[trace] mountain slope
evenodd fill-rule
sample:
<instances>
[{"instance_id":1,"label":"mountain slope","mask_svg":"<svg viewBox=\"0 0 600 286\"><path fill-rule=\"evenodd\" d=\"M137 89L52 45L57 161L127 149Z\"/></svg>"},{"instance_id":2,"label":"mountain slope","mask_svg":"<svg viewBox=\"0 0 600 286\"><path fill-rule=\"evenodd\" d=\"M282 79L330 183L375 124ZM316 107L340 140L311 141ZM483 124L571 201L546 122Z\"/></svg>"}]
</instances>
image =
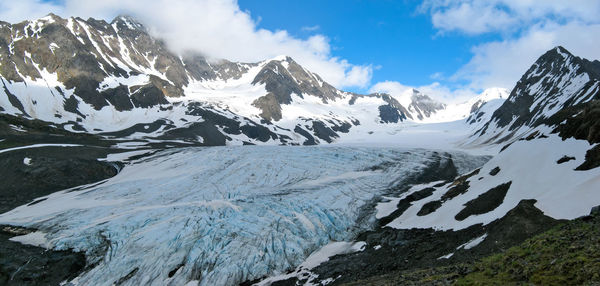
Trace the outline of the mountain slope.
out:
<instances>
[{"instance_id":1,"label":"mountain slope","mask_svg":"<svg viewBox=\"0 0 600 286\"><path fill-rule=\"evenodd\" d=\"M209 60L198 54L175 55L168 50L163 42L152 37L142 25L129 17L121 16L108 23L102 20L74 18L64 19L51 14L41 19L14 24L0 23L0 79L3 85L0 94L0 112L16 116L39 119L69 131L100 134L127 139L181 140L197 145L254 144L314 144L332 142L352 128L379 128L411 118L409 112L392 97L382 94L360 95L339 91L288 57L281 57L257 63L236 63L223 60ZM208 133L223 139L212 140Z\"/></svg>"},{"instance_id":2,"label":"mountain slope","mask_svg":"<svg viewBox=\"0 0 600 286\"><path fill-rule=\"evenodd\" d=\"M562 47L556 47L540 57L521 78L512 91L508 98L493 114L489 121L476 131L472 137L474 143L499 143L506 142L512 139L517 139L543 124L549 118L560 110L596 99L600 98L600 61L590 61L574 56Z\"/></svg>"},{"instance_id":3,"label":"mountain slope","mask_svg":"<svg viewBox=\"0 0 600 286\"><path fill-rule=\"evenodd\" d=\"M473 270L464 269L464 264L497 252L513 261L501 267L517 271L521 268L513 253L501 254L507 249L551 227L562 220L572 220L586 215L600 204L598 189L600 185L600 102L594 98L596 79L581 85L580 77L593 76L593 69L583 65L588 61L579 58L579 65L571 65L575 57L564 58L548 65L555 68L561 64L569 68L561 68L547 78L560 81L542 80L535 90L549 90L535 94L537 103L522 110L529 110L533 119L519 127L524 134L516 133L498 153L481 167L462 174L451 180L434 175L408 186L392 187L375 206L375 216L378 221L378 228L357 235L354 241L364 241L364 247L359 251L332 256L320 264L309 269L299 269L293 274L276 278L284 283L324 283L338 285L362 279L375 278L359 282L366 284L371 281L406 284L417 278L417 285L429 281L437 281L435 275L456 271L463 274ZM468 122L476 126L481 126L483 119L489 118L482 128L498 122L498 112L489 106L492 101L477 107ZM580 251L581 259L561 258L565 261L575 262L591 267L597 267L592 261L596 257ZM468 276L472 283L477 283L478 279L493 277L502 281L504 277L479 269L478 276ZM581 272L571 269L568 273L577 273L583 281L595 281L588 271ZM510 97L519 102L519 96L531 96L518 92L521 81ZM526 274L508 280L517 283L533 278ZM549 261L537 261L537 256L529 256L527 260L547 266ZM557 48L543 56L536 66L561 49ZM539 265L527 265L528 270L540 271ZM588 68L587 72L575 73L581 66ZM508 99L502 106L514 105ZM444 265L444 269L427 269ZM490 139L476 133L485 141ZM561 265L562 260L551 262ZM551 237L552 242L561 237ZM459 276L450 276L451 281Z\"/></svg>"}]
</instances>

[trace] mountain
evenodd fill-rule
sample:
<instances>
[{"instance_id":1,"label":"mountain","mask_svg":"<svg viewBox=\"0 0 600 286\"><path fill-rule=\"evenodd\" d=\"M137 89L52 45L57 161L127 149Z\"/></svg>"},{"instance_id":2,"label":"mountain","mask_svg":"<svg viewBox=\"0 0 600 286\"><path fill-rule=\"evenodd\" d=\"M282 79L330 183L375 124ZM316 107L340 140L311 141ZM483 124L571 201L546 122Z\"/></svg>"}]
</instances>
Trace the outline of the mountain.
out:
<instances>
[{"instance_id":1,"label":"mountain","mask_svg":"<svg viewBox=\"0 0 600 286\"><path fill-rule=\"evenodd\" d=\"M385 94L360 95L341 91L328 84L319 76L305 69L292 59L284 56L256 63L237 63L224 60L210 60L199 54L189 53L179 56L169 51L163 42L152 37L144 26L128 16L119 16L109 23L102 20L74 18L63 19L51 14L40 19L16 24L0 23L0 79L3 85L0 108L4 114L45 121L50 126L74 132L83 132L127 139L142 139L186 142L191 144L210 145L275 143L280 144L315 144L334 141L351 128L365 128L374 129L411 118L409 112L392 97Z\"/></svg>"},{"instance_id":2,"label":"mountain","mask_svg":"<svg viewBox=\"0 0 600 286\"><path fill-rule=\"evenodd\" d=\"M506 281L498 284L518 284L528 281L541 284L552 283L539 274L556 264L565 265L572 257L555 249L555 244L568 245L573 241L563 237L563 231L557 233L557 226L585 242L573 243L572 250L581 250L587 252L576 259L582 266L571 269L557 266L562 271L552 280L571 281L575 277L584 284L597 281L598 266L588 261L597 255L589 253L594 235L588 231L598 222L600 206L600 144L600 101L598 97L598 82L594 74L597 63L573 56L563 48L558 47L545 53L522 78L506 100L499 99L473 105L474 111L466 123L479 129L468 140L483 141L490 146L502 146L499 152L481 166L448 180L443 174L446 167L439 166L423 177L415 177L411 184L392 187L375 207L376 227L355 236L351 247L338 252L329 250L325 247L315 255L328 255L317 265L306 263L301 265L291 274L272 277L269 282L277 281L283 284L325 283L339 285L382 285L392 284L411 285L432 284L449 285L464 277L468 277L466 284L495 284L490 281ZM491 139L482 130L492 126L507 139L503 140ZM506 111L511 121L504 129L498 128ZM535 261L525 267L531 272L523 271L523 261ZM545 238L534 243L528 242L539 237ZM511 270L497 272L497 267ZM517 107L514 102L528 105ZM511 132L511 125L519 132Z\"/></svg>"},{"instance_id":3,"label":"mountain","mask_svg":"<svg viewBox=\"0 0 600 286\"><path fill-rule=\"evenodd\" d=\"M406 271L418 276L411 281L382 280L389 284L423 284L439 278L446 285L462 275L480 272L526 282L533 274L520 270L520 258L538 256L535 248L528 248L510 263L510 277L470 265L480 259L501 255L539 234L547 235L566 220L597 221L590 213L598 212L600 201L600 101L598 97L598 62L577 58L559 46L540 57L511 91L490 88L477 97L459 104L443 104L413 89L407 99L381 93L363 95L337 90L290 58L282 56L252 64L209 59L199 54L176 55L132 18L122 16L109 23L99 20L50 16L17 24L0 23L0 168L3 182L0 186L0 284L186 285L291 285L304 284L337 285L390 275L408 279ZM265 146L190 148L180 147L245 144L310 145L374 137L368 147L347 146L313 147ZM582 281L598 282L596 259L578 247L574 269L590 269ZM428 151L422 136L433 133L441 148ZM568 245L561 236L552 235L540 245ZM563 261L549 258L547 265L565 270ZM462 137L464 145L445 144L445 138ZM555 281L570 281L568 273ZM433 125L421 123L457 120ZM436 275L442 266L448 274ZM412 140L410 149L400 144Z\"/></svg>"},{"instance_id":4,"label":"mountain","mask_svg":"<svg viewBox=\"0 0 600 286\"><path fill-rule=\"evenodd\" d=\"M431 98L427 95L422 93L415 89L412 89L412 95L410 98L410 103L408 106L408 110L413 118L413 119L418 120L423 120L430 117L439 111L446 109L446 104L436 101Z\"/></svg>"},{"instance_id":5,"label":"mountain","mask_svg":"<svg viewBox=\"0 0 600 286\"><path fill-rule=\"evenodd\" d=\"M467 123L472 126L476 123L480 122L484 113L488 110L493 112L508 96L509 91L503 88L487 88L480 94L466 101L445 105L443 109L439 110L426 120L422 121L428 123L453 121L466 119Z\"/></svg>"},{"instance_id":6,"label":"mountain","mask_svg":"<svg viewBox=\"0 0 600 286\"><path fill-rule=\"evenodd\" d=\"M591 61L574 56L564 48L559 46L547 52L536 61L521 78L511 92L507 100L497 109L493 113L490 119L471 136L474 143L481 144L509 142L510 140L517 139L529 133L534 129L545 124L548 119L561 110L600 98L600 61Z\"/></svg>"}]
</instances>

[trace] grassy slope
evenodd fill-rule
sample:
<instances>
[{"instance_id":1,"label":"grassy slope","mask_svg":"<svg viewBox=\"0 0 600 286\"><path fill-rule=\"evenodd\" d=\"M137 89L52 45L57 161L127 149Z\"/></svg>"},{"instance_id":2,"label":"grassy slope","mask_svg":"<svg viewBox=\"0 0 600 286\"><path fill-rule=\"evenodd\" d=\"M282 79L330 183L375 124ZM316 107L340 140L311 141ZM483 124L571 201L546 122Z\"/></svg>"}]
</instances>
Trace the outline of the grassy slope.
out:
<instances>
[{"instance_id":1,"label":"grassy slope","mask_svg":"<svg viewBox=\"0 0 600 286\"><path fill-rule=\"evenodd\" d=\"M519 245L511 248L504 252L490 256L474 263L461 263L448 266L405 271L401 271L354 282L346 285L533 285L600 285L600 214L592 217L585 217L564 223L530 239Z\"/></svg>"},{"instance_id":2,"label":"grassy slope","mask_svg":"<svg viewBox=\"0 0 600 286\"><path fill-rule=\"evenodd\" d=\"M532 283L538 285L577 285L600 284L600 216L594 216L565 223L529 240L518 246L511 248L504 253L494 255L486 258L476 263L472 272L456 281L457 285L491 285L496 284L501 285L526 283Z\"/></svg>"}]
</instances>

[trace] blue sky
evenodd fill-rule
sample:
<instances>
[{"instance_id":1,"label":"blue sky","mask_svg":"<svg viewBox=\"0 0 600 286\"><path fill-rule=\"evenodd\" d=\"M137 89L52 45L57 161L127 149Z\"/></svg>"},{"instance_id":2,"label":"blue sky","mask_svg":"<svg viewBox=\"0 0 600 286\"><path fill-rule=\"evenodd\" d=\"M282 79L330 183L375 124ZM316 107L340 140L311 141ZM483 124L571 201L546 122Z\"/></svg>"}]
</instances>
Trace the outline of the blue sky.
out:
<instances>
[{"instance_id":1,"label":"blue sky","mask_svg":"<svg viewBox=\"0 0 600 286\"><path fill-rule=\"evenodd\" d=\"M443 79L452 75L472 58L471 47L480 43L501 38L493 34L470 36L459 33L450 33L442 35L433 26L429 15L418 11L421 1L374 1L356 0L334 1L305 0L300 1L256 0L239 0L240 9L249 11L252 17L257 19L260 27L272 30L283 29L300 38L305 38L316 32L330 37L333 54L356 64L369 64L374 66L372 82L379 82L389 80L400 81L406 85L417 86L426 85L435 80L451 85L464 84L464 81L455 82ZM364 92L367 88L355 88Z\"/></svg>"},{"instance_id":2,"label":"blue sky","mask_svg":"<svg viewBox=\"0 0 600 286\"><path fill-rule=\"evenodd\" d=\"M0 0L0 20L14 22L41 17L51 12L64 17L72 16L101 18L110 21L119 14L131 15L150 28L156 36L162 38L174 52L197 51L213 59L225 58L234 61L255 62L283 55L288 55L338 88L351 91L366 92L383 91L399 98L410 93L410 88L416 88L439 100L448 102L465 100L490 87L512 88L521 76L541 54L560 44L576 55L590 59L600 59L600 41L596 35L600 35L600 0L554 0L534 1L512 0L334 0L324 1L312 0L292 1L270 0L91 0Z\"/></svg>"}]
</instances>

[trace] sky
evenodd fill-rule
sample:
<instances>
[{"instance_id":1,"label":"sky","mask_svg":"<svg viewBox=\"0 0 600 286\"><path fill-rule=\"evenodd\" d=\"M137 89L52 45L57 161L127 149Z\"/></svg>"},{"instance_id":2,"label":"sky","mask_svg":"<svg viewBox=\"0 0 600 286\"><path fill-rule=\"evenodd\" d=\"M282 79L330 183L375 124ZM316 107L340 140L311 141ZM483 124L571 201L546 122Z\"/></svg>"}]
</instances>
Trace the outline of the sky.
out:
<instances>
[{"instance_id":1,"label":"sky","mask_svg":"<svg viewBox=\"0 0 600 286\"><path fill-rule=\"evenodd\" d=\"M338 88L345 90L364 93L382 91L399 97L406 96L413 87L443 102L456 102L465 100L490 87L512 88L521 76L538 57L551 48L561 45L576 55L590 59L600 59L600 16L600 0L420 0L289 0L102 0L0 0L0 19L12 23L41 17L51 12L64 17L75 16L101 18L110 21L120 13L133 16L146 25L155 36L163 38L174 52L181 53L192 49L215 59L223 58L235 61L254 62L282 55L288 55Z\"/></svg>"}]
</instances>

